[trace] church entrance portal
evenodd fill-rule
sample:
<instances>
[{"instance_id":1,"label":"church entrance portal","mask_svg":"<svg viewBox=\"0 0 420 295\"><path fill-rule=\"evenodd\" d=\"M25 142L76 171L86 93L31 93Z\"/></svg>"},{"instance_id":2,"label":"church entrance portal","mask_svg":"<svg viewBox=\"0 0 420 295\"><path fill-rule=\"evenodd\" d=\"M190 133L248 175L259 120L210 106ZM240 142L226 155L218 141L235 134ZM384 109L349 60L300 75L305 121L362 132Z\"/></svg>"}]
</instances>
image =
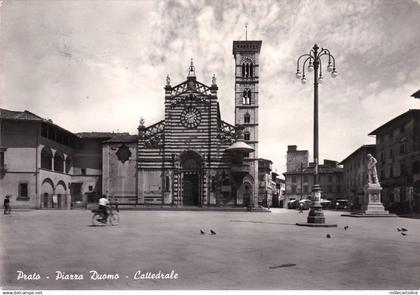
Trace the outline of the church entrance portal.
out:
<instances>
[{"instance_id":1,"label":"church entrance portal","mask_svg":"<svg viewBox=\"0 0 420 295\"><path fill-rule=\"evenodd\" d=\"M197 174L184 174L183 183L183 204L186 206L199 206L199 175Z\"/></svg>"},{"instance_id":2,"label":"church entrance portal","mask_svg":"<svg viewBox=\"0 0 420 295\"><path fill-rule=\"evenodd\" d=\"M187 151L181 155L181 162L182 184L182 197L184 206L201 206L201 191L202 193L201 184L201 180L202 170L201 168L202 160L199 154L195 152L191 151Z\"/></svg>"}]
</instances>

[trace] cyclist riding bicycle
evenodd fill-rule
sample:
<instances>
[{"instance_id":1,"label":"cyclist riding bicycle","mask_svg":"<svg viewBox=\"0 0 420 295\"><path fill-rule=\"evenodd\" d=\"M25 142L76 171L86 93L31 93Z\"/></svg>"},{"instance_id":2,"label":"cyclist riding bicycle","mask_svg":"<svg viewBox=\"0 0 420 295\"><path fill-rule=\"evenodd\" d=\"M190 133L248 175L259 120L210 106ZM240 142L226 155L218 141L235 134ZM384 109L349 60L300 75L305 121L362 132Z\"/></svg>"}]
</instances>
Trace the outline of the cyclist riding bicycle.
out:
<instances>
[{"instance_id":1,"label":"cyclist riding bicycle","mask_svg":"<svg viewBox=\"0 0 420 295\"><path fill-rule=\"evenodd\" d=\"M108 208L109 200L108 200L106 195L103 195L102 198L99 199L99 210L101 213L103 217L104 218L100 221L104 223L108 222L107 221L108 215Z\"/></svg>"}]
</instances>

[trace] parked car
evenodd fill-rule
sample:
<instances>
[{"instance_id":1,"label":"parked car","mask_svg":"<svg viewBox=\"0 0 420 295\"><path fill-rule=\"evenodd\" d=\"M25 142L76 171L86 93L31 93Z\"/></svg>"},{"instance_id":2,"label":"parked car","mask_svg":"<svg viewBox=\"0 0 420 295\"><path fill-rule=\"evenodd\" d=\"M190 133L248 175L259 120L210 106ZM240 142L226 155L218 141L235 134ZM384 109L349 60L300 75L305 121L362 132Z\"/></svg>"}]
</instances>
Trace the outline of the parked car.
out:
<instances>
[{"instance_id":1,"label":"parked car","mask_svg":"<svg viewBox=\"0 0 420 295\"><path fill-rule=\"evenodd\" d=\"M326 199L321 199L320 204L321 202L321 207L322 205L323 209L330 208L331 206L331 201Z\"/></svg>"},{"instance_id":2,"label":"parked car","mask_svg":"<svg viewBox=\"0 0 420 295\"><path fill-rule=\"evenodd\" d=\"M340 200L336 200L335 207L335 209L339 210L342 209L348 209L350 207L350 203L349 200L343 199L338 199Z\"/></svg>"},{"instance_id":3,"label":"parked car","mask_svg":"<svg viewBox=\"0 0 420 295\"><path fill-rule=\"evenodd\" d=\"M290 199L287 204L287 208L290 209L297 209L299 205L299 201L295 199Z\"/></svg>"},{"instance_id":4,"label":"parked car","mask_svg":"<svg viewBox=\"0 0 420 295\"><path fill-rule=\"evenodd\" d=\"M299 204L303 204L302 205L303 210L308 210L310 208L312 201L309 199L303 199L299 201Z\"/></svg>"}]
</instances>

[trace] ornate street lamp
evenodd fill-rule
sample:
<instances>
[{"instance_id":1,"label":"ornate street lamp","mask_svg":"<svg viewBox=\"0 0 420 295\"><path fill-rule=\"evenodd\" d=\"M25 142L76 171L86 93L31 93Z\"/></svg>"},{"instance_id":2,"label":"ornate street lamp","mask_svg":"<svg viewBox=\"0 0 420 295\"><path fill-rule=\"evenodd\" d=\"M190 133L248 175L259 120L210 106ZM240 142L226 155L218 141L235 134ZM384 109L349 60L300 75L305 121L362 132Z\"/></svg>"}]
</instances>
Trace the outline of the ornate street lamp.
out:
<instances>
[{"instance_id":1,"label":"ornate street lamp","mask_svg":"<svg viewBox=\"0 0 420 295\"><path fill-rule=\"evenodd\" d=\"M314 151L313 154L315 167L314 168L314 184L312 188L313 200L308 216L307 221L308 225L325 224L325 219L320 200L321 200L321 188L319 184L319 149L318 126L318 84L323 83L322 66L322 57L328 60L327 71L330 72L332 77L335 78L337 74L335 63L335 59L328 49L323 48L320 49L316 43L308 54L304 54L299 57L297 61L297 67L296 78L301 80L302 84L307 83L305 71L312 72L314 73L314 140L313 147Z\"/></svg>"}]
</instances>

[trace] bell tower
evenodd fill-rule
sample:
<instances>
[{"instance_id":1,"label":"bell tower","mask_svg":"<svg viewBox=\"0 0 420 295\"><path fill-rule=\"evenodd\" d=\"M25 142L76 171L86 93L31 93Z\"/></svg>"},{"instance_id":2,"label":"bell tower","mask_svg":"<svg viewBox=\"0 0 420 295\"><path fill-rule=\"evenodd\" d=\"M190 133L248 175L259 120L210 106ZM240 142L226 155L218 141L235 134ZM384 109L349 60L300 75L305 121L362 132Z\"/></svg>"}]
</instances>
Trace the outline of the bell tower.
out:
<instances>
[{"instance_id":1,"label":"bell tower","mask_svg":"<svg viewBox=\"0 0 420 295\"><path fill-rule=\"evenodd\" d=\"M233 54L235 61L235 126L241 125L244 127L243 134L245 142L252 147L255 151L249 154L244 160L250 165L250 174L254 180L254 196L253 200L255 208L258 204L258 119L259 97L259 56L262 44L262 41L246 40L244 41L233 41Z\"/></svg>"}]
</instances>

